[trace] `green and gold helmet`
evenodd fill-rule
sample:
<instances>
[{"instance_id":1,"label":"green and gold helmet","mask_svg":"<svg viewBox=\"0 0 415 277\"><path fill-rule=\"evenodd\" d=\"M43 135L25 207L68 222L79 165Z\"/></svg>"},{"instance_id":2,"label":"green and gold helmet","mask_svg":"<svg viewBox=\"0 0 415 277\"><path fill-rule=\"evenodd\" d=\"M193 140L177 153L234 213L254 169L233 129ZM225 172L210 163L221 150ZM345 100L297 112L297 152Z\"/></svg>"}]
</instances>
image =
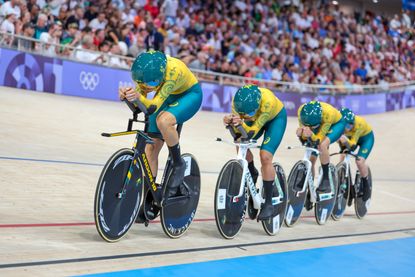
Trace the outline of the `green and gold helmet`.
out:
<instances>
[{"instance_id":1,"label":"green and gold helmet","mask_svg":"<svg viewBox=\"0 0 415 277\"><path fill-rule=\"evenodd\" d=\"M131 70L132 78L138 85L143 84L150 87L156 87L160 85L164 80L166 70L167 60L166 55L159 51L149 51L142 53L137 57L132 65Z\"/></svg>"},{"instance_id":2,"label":"green and gold helmet","mask_svg":"<svg viewBox=\"0 0 415 277\"><path fill-rule=\"evenodd\" d=\"M349 124L353 125L355 120L355 115L352 110L351 110L347 108L342 108L340 112L341 112L343 119Z\"/></svg>"},{"instance_id":3,"label":"green and gold helmet","mask_svg":"<svg viewBox=\"0 0 415 277\"><path fill-rule=\"evenodd\" d=\"M261 93L258 87L255 85L249 84L251 85L246 85L238 89L235 95L233 100L234 108L237 113L251 117L255 115L259 108L261 99Z\"/></svg>"},{"instance_id":4,"label":"green and gold helmet","mask_svg":"<svg viewBox=\"0 0 415 277\"><path fill-rule=\"evenodd\" d=\"M308 126L317 126L321 124L322 116L322 108L320 102L316 101L310 101L303 106L300 112L300 120L303 125Z\"/></svg>"}]
</instances>

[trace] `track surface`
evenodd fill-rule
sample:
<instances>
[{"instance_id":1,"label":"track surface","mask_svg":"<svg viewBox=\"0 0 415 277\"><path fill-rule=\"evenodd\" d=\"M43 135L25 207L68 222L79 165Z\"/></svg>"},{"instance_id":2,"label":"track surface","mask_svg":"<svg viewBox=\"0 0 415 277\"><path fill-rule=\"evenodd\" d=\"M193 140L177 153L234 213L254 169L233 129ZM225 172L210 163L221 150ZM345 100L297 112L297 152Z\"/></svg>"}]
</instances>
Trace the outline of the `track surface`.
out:
<instances>
[{"instance_id":1,"label":"track surface","mask_svg":"<svg viewBox=\"0 0 415 277\"><path fill-rule=\"evenodd\" d=\"M213 220L213 196L217 175L226 160L235 157L234 149L227 145L214 142L215 137L229 137L221 122L222 113L201 112L185 125L182 136L182 150L196 155L202 171L202 193L196 219L185 236L177 240L167 239L157 221L146 228L142 225L135 225L124 239L114 244L105 243L99 236L93 224L93 201L96 183L103 165L109 156L119 148L132 146L133 137L102 138L100 132L123 131L126 127L130 111L125 104L32 92L0 87L0 185L2 193L0 207L0 275L46 275L51 276L96 273L188 263L331 246L411 237L415 236L415 149L413 145L415 109L366 117L375 130L376 143L369 161L374 179L374 192L370 215L362 221L353 216L354 211L349 209L346 216L339 222L330 221L324 226L317 226L312 213L305 213L299 223L292 228L285 228L275 237L267 236L258 222L247 220L238 238L230 241L221 238ZM302 150L285 150L286 145L298 145L294 134L298 121L294 118L289 118L285 137L274 159L282 164L287 174L296 161L303 156ZM162 166L168 153L164 148L160 157ZM256 153L257 167L260 162Z\"/></svg>"}]
</instances>

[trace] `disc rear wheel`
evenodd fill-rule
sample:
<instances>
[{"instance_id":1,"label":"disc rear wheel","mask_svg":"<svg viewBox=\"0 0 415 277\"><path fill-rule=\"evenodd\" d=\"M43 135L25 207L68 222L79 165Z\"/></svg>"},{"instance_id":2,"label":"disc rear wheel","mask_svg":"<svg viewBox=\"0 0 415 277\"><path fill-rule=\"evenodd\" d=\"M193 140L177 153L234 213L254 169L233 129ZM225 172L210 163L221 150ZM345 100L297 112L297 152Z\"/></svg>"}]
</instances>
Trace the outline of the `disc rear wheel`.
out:
<instances>
[{"instance_id":1,"label":"disc rear wheel","mask_svg":"<svg viewBox=\"0 0 415 277\"><path fill-rule=\"evenodd\" d=\"M337 171L333 164L329 164L329 175L330 181L331 191L330 195L326 194L321 194L317 193L317 197L318 199L314 209L315 213L315 219L319 225L323 225L327 222L327 218L329 218L332 213L336 199L338 184Z\"/></svg>"},{"instance_id":2,"label":"disc rear wheel","mask_svg":"<svg viewBox=\"0 0 415 277\"><path fill-rule=\"evenodd\" d=\"M359 192L357 192L356 195L354 203L355 203L355 212L356 216L360 219L363 219L367 213L371 202L371 196L367 201L363 201L363 198L359 196ZM370 188L370 196L371 194L373 189L372 185L372 177L371 173L370 168L368 168L369 172L368 177L368 184ZM361 180L361 178L360 177L358 181L359 183L359 189L362 189Z\"/></svg>"},{"instance_id":3,"label":"disc rear wheel","mask_svg":"<svg viewBox=\"0 0 415 277\"><path fill-rule=\"evenodd\" d=\"M347 168L346 164L343 162L341 163L340 163L336 166L338 179L338 189L335 204L331 216L335 221L340 220L343 216L345 212L347 205L349 196L350 186L350 172L347 177Z\"/></svg>"},{"instance_id":4,"label":"disc rear wheel","mask_svg":"<svg viewBox=\"0 0 415 277\"><path fill-rule=\"evenodd\" d=\"M163 230L168 237L173 238L179 238L188 230L195 216L200 196L200 183L201 183L199 166L193 155L187 153L182 155L183 160L186 162L186 167L183 184L180 187L180 196L165 201L161 208L160 217ZM167 173L166 184L170 181L173 168L170 168Z\"/></svg>"},{"instance_id":5,"label":"disc rear wheel","mask_svg":"<svg viewBox=\"0 0 415 277\"><path fill-rule=\"evenodd\" d=\"M279 197L273 198L274 209L278 209L279 213L271 219L262 221L263 228L267 234L271 236L276 235L279 231L284 221L287 207L288 199L288 188L284 171L281 165L277 163L273 164L276 174L274 185L274 195L277 190Z\"/></svg>"}]
</instances>

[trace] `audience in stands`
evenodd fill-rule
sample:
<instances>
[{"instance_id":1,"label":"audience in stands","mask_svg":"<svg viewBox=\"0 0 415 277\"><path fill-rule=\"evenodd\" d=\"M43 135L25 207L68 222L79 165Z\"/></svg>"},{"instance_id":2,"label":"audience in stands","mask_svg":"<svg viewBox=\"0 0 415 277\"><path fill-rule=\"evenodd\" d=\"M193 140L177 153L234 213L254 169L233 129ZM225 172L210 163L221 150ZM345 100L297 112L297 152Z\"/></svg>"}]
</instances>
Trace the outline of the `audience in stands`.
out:
<instances>
[{"instance_id":1,"label":"audience in stands","mask_svg":"<svg viewBox=\"0 0 415 277\"><path fill-rule=\"evenodd\" d=\"M0 32L32 37L46 43L39 49L48 55L68 56L87 62L95 62L117 67L128 68L132 60L120 56L133 57L149 49L160 50L181 59L193 69L292 83L325 84L358 88L362 85L387 84L415 79L415 30L410 11L405 11L390 18L369 12L350 14L345 14L338 5L332 5L330 1L320 1L220 0L63 0L10 0L0 4ZM25 42L21 39L12 42L3 34L1 42L28 50L39 47L38 43ZM55 47L56 42L68 47ZM92 50L102 52L93 54Z\"/></svg>"}]
</instances>

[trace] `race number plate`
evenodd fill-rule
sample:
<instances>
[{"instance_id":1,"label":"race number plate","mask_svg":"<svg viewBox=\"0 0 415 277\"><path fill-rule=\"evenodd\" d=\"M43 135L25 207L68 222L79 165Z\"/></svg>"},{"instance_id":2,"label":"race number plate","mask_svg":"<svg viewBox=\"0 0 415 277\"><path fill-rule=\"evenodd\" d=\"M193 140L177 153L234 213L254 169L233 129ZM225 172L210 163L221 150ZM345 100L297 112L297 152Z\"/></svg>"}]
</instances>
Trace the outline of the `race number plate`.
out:
<instances>
[{"instance_id":1,"label":"race number plate","mask_svg":"<svg viewBox=\"0 0 415 277\"><path fill-rule=\"evenodd\" d=\"M226 189L219 189L219 191L217 201L217 209L220 210L225 209L226 207Z\"/></svg>"}]
</instances>

